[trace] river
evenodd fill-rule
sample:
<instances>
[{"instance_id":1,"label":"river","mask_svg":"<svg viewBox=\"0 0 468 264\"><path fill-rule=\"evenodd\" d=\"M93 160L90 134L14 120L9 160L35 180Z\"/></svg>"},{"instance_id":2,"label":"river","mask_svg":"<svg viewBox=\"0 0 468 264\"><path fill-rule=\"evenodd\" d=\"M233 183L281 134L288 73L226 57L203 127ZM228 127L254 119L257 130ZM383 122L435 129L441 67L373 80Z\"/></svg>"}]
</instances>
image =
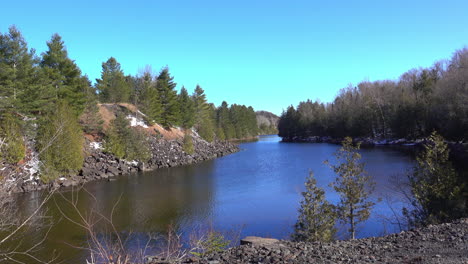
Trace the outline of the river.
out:
<instances>
[{"instance_id":1,"label":"river","mask_svg":"<svg viewBox=\"0 0 468 264\"><path fill-rule=\"evenodd\" d=\"M340 147L332 144L281 143L278 136L261 136L258 141L240 144L241 151L237 153L213 160L190 166L178 167L122 176L111 182L103 181L88 183L85 187L87 192L64 191L64 196L70 198L74 194L77 208L88 215L91 208L96 208L105 215L109 215L112 207L117 203L113 219L116 228L122 235L131 234L128 246L136 249L149 233L162 233L170 225L174 226L177 232L188 233L200 226L211 226L216 230L238 232L240 236L253 235L278 238L288 238L293 229L306 177L313 171L320 187L325 188L327 199L333 203L338 202L339 197L329 186L335 176L329 167L324 164L324 160L329 159L333 162L333 153ZM404 179L404 175L414 164L414 158L404 152L386 147L377 147L361 150L362 158L366 169L376 182L376 189L372 196L373 201L382 200L375 206L370 219L359 227L357 237L375 236L399 231L398 226L386 221L401 211L403 197L394 188L395 179ZM72 263L86 256L87 252L73 247L85 245L87 237L83 229L63 217L64 213L76 221L79 217L64 201L60 194L46 204L48 218L40 219L41 225L30 232L32 238L28 242L38 241L47 231L46 223L50 222L54 223L44 244L43 254L50 256L53 249L60 253L59 258L68 263ZM41 192L22 195L19 200L22 213L29 213L37 206ZM346 227L340 226L339 238L345 238ZM62 208L62 213L57 207Z\"/></svg>"}]
</instances>

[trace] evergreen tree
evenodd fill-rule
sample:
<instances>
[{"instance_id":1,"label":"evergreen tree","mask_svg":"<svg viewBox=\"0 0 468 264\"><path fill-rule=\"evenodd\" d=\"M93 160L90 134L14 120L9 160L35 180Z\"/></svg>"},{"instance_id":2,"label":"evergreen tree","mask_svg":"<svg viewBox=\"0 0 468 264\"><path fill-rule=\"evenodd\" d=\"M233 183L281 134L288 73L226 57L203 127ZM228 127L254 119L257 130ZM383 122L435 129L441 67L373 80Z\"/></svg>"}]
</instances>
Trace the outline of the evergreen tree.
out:
<instances>
[{"instance_id":1,"label":"evergreen tree","mask_svg":"<svg viewBox=\"0 0 468 264\"><path fill-rule=\"evenodd\" d=\"M221 130L221 131L217 133L218 135L222 132L227 140L235 138L235 129L233 124L232 123L229 110L228 105L226 101L223 101L217 112L217 125Z\"/></svg>"},{"instance_id":2,"label":"evergreen tree","mask_svg":"<svg viewBox=\"0 0 468 264\"><path fill-rule=\"evenodd\" d=\"M462 217L465 205L461 193L463 188L463 184L459 182L458 177L449 160L449 152L448 147L443 138L434 131L427 139L424 147L424 151L417 157L417 164L409 176L409 181L414 199L412 202L414 208L411 212L404 208L404 214L408 217L410 226L421 226L429 224L438 224Z\"/></svg>"},{"instance_id":3,"label":"evergreen tree","mask_svg":"<svg viewBox=\"0 0 468 264\"><path fill-rule=\"evenodd\" d=\"M111 57L107 61L102 64L101 78L96 80L96 87L99 92L101 102L112 103L118 103L129 102L130 94L130 87L126 80L125 76L122 70L120 65L115 58Z\"/></svg>"},{"instance_id":4,"label":"evergreen tree","mask_svg":"<svg viewBox=\"0 0 468 264\"><path fill-rule=\"evenodd\" d=\"M42 181L47 182L56 178L61 175L67 175L76 173L82 168L84 157L83 151L84 137L76 116L66 101L60 99L55 110L55 111L44 118L40 125L38 133L38 145L39 157L43 164L41 171Z\"/></svg>"},{"instance_id":5,"label":"evergreen tree","mask_svg":"<svg viewBox=\"0 0 468 264\"><path fill-rule=\"evenodd\" d=\"M313 172L310 172L305 185L306 191L302 193L303 198L301 202L301 206L299 210L299 216L295 226L295 232L292 237L294 241L309 241L307 242L320 241L328 242L333 239L336 232L335 226L336 214L335 216L334 206L329 203L325 200L325 193L323 189L318 187L316 179L314 177Z\"/></svg>"},{"instance_id":6,"label":"evergreen tree","mask_svg":"<svg viewBox=\"0 0 468 264\"><path fill-rule=\"evenodd\" d=\"M47 79L48 86L51 86L54 91L55 97L58 100L65 100L73 109L75 114L78 115L83 111L86 99L85 93L89 88L89 82L86 77L83 77L80 70L76 64L68 57L68 53L62 40L58 34L54 34L49 42L47 42L48 50L42 54L42 60L40 64Z\"/></svg>"},{"instance_id":7,"label":"evergreen tree","mask_svg":"<svg viewBox=\"0 0 468 264\"><path fill-rule=\"evenodd\" d=\"M336 180L331 185L340 196L340 201L337 207L338 218L342 221L350 225L349 231L352 239L355 239L356 228L358 224L365 221L369 218L371 210L375 203L369 200L369 196L374 190L375 184L371 177L367 175L364 169L364 164L360 162L361 155L357 152L360 145L354 146L351 138L347 136L342 143L342 148L334 154L339 164L333 165L326 161L337 175Z\"/></svg>"},{"instance_id":8,"label":"evergreen tree","mask_svg":"<svg viewBox=\"0 0 468 264\"><path fill-rule=\"evenodd\" d=\"M185 87L182 87L180 92L178 96L180 111L180 124L182 128L187 129L193 127L195 120L194 108L194 104Z\"/></svg>"},{"instance_id":9,"label":"evergreen tree","mask_svg":"<svg viewBox=\"0 0 468 264\"><path fill-rule=\"evenodd\" d=\"M209 105L207 102L205 93L201 86L197 85L192 96L192 97L194 104L195 121L195 125L200 125L205 120L209 118Z\"/></svg>"},{"instance_id":10,"label":"evergreen tree","mask_svg":"<svg viewBox=\"0 0 468 264\"><path fill-rule=\"evenodd\" d=\"M162 111L162 107L158 91L154 82L153 77L149 71L147 71L142 76L138 78L138 84L141 88L140 87L142 96L140 100L141 102L141 107L142 111L146 114L150 121L151 122L161 122Z\"/></svg>"},{"instance_id":11,"label":"evergreen tree","mask_svg":"<svg viewBox=\"0 0 468 264\"><path fill-rule=\"evenodd\" d=\"M44 82L44 77L39 70L38 65L39 61L35 55L34 49L28 50L27 44L20 32L16 27L12 26L7 34L0 34L0 111L21 111L25 114L36 113L51 107L49 100L52 96L51 92L46 89L48 88Z\"/></svg>"},{"instance_id":12,"label":"evergreen tree","mask_svg":"<svg viewBox=\"0 0 468 264\"><path fill-rule=\"evenodd\" d=\"M151 156L151 153L149 148L148 137L144 132L130 126L129 122L123 113L118 113L115 119L111 121L111 125L109 129L106 133L106 138L104 147L106 152L112 153L114 155L118 158L130 160L137 160L143 162L147 162Z\"/></svg>"},{"instance_id":13,"label":"evergreen tree","mask_svg":"<svg viewBox=\"0 0 468 264\"><path fill-rule=\"evenodd\" d=\"M177 96L177 92L175 91L176 83L174 83L173 78L169 73L169 69L166 67L162 69L162 70L157 78L156 85L162 107L162 111L160 121L163 126L167 128L174 125L178 124L180 116L178 103Z\"/></svg>"}]
</instances>

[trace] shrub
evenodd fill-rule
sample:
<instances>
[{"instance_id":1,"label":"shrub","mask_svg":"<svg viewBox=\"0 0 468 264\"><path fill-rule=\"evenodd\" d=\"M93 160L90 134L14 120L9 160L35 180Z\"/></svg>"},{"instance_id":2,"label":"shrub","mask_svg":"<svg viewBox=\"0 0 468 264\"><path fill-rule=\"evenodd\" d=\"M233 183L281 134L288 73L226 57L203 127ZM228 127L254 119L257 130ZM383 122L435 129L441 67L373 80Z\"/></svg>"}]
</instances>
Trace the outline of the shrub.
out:
<instances>
[{"instance_id":1,"label":"shrub","mask_svg":"<svg viewBox=\"0 0 468 264\"><path fill-rule=\"evenodd\" d=\"M84 140L83 133L79 124L78 119L72 111L71 107L64 101L59 101L55 111L46 116L40 124L38 132L38 147L39 157L42 163L42 169L41 178L46 182L56 178L60 175L77 173L82 167L84 158L83 149Z\"/></svg>"},{"instance_id":2,"label":"shrub","mask_svg":"<svg viewBox=\"0 0 468 264\"><path fill-rule=\"evenodd\" d=\"M21 128L19 120L15 119L11 114L6 114L1 117L0 134L0 138L4 140L2 145L0 147L0 157L5 160L9 163L17 163L25 157L25 150L26 152L23 136L21 132Z\"/></svg>"}]
</instances>

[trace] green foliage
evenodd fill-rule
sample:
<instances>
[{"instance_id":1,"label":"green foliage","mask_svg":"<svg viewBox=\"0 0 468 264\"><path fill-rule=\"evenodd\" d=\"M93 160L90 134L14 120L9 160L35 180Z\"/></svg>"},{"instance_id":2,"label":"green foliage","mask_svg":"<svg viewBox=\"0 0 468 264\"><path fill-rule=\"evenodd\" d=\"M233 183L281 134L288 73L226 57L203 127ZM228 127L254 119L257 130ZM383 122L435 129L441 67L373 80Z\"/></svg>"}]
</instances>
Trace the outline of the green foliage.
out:
<instances>
[{"instance_id":1,"label":"green foliage","mask_svg":"<svg viewBox=\"0 0 468 264\"><path fill-rule=\"evenodd\" d=\"M195 121L195 114L194 109L195 111L194 103L188 93L184 86L182 87L180 92L178 96L180 111L180 124L182 128L187 129L191 128L194 125Z\"/></svg>"},{"instance_id":2,"label":"green foliage","mask_svg":"<svg viewBox=\"0 0 468 264\"><path fill-rule=\"evenodd\" d=\"M168 67L164 67L157 78L156 84L156 88L158 92L161 105L162 106L161 117L159 121L165 128L168 128L175 125L179 123L180 115L177 94L175 90L176 84L173 80L174 78L170 75Z\"/></svg>"},{"instance_id":3,"label":"green foliage","mask_svg":"<svg viewBox=\"0 0 468 264\"><path fill-rule=\"evenodd\" d=\"M137 79L138 84L141 91L141 99L140 97L142 111L146 114L150 122L158 122L161 120L162 112L162 107L158 91L153 77L150 72L145 72L142 76Z\"/></svg>"},{"instance_id":4,"label":"green foliage","mask_svg":"<svg viewBox=\"0 0 468 264\"><path fill-rule=\"evenodd\" d=\"M191 135L191 131L189 130L188 129L185 133L183 141L183 151L187 153L188 154L193 154L194 152L194 150L193 139Z\"/></svg>"},{"instance_id":5,"label":"green foliage","mask_svg":"<svg viewBox=\"0 0 468 264\"><path fill-rule=\"evenodd\" d=\"M209 231L207 235L200 241L198 246L196 250L191 252L194 256L202 257L203 256L215 253L221 252L227 248L230 245L231 241L227 239L220 233L216 231Z\"/></svg>"},{"instance_id":6,"label":"green foliage","mask_svg":"<svg viewBox=\"0 0 468 264\"><path fill-rule=\"evenodd\" d=\"M449 160L449 152L448 147L443 138L434 131L427 139L423 152L417 158L417 163L412 173L408 175L412 193L414 197L413 204L414 210L410 211L406 208L403 213L408 217L410 226L421 226L429 224L436 224L445 222L462 217L463 213L464 203L461 193L463 186L459 181L457 174Z\"/></svg>"},{"instance_id":7,"label":"green foliage","mask_svg":"<svg viewBox=\"0 0 468 264\"><path fill-rule=\"evenodd\" d=\"M75 62L68 57L68 53L62 40L58 34L54 34L49 42L47 42L48 50L42 54L42 59L40 64L44 75L46 79L47 91L53 91L56 100L65 100L69 106L73 109L75 116L81 114L84 108L86 97L85 93L89 88L90 83L87 77L81 75L81 71L75 63Z\"/></svg>"},{"instance_id":8,"label":"green foliage","mask_svg":"<svg viewBox=\"0 0 468 264\"><path fill-rule=\"evenodd\" d=\"M311 171L305 185L306 191L302 193L303 198L301 202L301 206L299 210L299 217L294 227L295 231L292 237L294 241L306 241L310 242L317 241L321 241L328 242L334 239L334 236L336 232L335 226L336 216L334 206L325 200L325 191L317 186L317 182L312 172Z\"/></svg>"},{"instance_id":9,"label":"green foliage","mask_svg":"<svg viewBox=\"0 0 468 264\"><path fill-rule=\"evenodd\" d=\"M107 61L102 64L101 78L96 80L96 87L99 92L101 102L112 103L117 103L128 102L130 97L130 87L126 80L125 76L122 70L120 65L115 58L111 57Z\"/></svg>"},{"instance_id":10,"label":"green foliage","mask_svg":"<svg viewBox=\"0 0 468 264\"><path fill-rule=\"evenodd\" d=\"M223 101L220 107L217 108L215 116L216 121L217 133L219 139L224 138L228 140L233 139L240 139L251 138L257 136L259 131L258 129L255 112L252 107L247 107L243 105L239 105L233 104L229 108L227 102Z\"/></svg>"},{"instance_id":11,"label":"green foliage","mask_svg":"<svg viewBox=\"0 0 468 264\"><path fill-rule=\"evenodd\" d=\"M364 164L360 162L361 155L358 153L359 145L353 146L352 138L346 137L342 143L342 147L334 155L339 163L335 165L331 164L327 161L326 162L338 176L335 181L331 185L340 196L340 201L337 207L337 213L340 220L350 225L349 231L352 239L355 239L356 226L360 223L365 221L370 217L371 210L375 203L369 200L370 195L373 191L375 187L375 183L369 175L364 171Z\"/></svg>"},{"instance_id":12,"label":"green foliage","mask_svg":"<svg viewBox=\"0 0 468 264\"><path fill-rule=\"evenodd\" d=\"M25 152L26 150L21 128L20 121L12 116L11 114L4 114L0 119L0 158L5 160L9 163L17 163L25 157Z\"/></svg>"},{"instance_id":13,"label":"green foliage","mask_svg":"<svg viewBox=\"0 0 468 264\"><path fill-rule=\"evenodd\" d=\"M137 160L145 162L151 157L151 154L149 146L148 137L144 132L137 129L134 129L129 126L129 122L123 113L118 113L115 119L112 120L110 129L106 132L105 145L104 144L105 151L111 153L118 158L130 160Z\"/></svg>"},{"instance_id":14,"label":"green foliage","mask_svg":"<svg viewBox=\"0 0 468 264\"><path fill-rule=\"evenodd\" d=\"M39 61L33 50L28 50L27 44L23 37L17 28L12 26L7 34L0 34L0 110L13 111L21 111L25 114L31 114L46 110L50 110L52 105L50 100L53 96L45 76L42 72L38 65Z\"/></svg>"},{"instance_id":15,"label":"green foliage","mask_svg":"<svg viewBox=\"0 0 468 264\"><path fill-rule=\"evenodd\" d=\"M78 120L73 111L66 101L60 100L54 112L44 117L39 127L38 134L38 147L39 157L43 165L41 178L46 182L59 176L76 173L82 168L84 158L83 151L84 137L80 126Z\"/></svg>"},{"instance_id":16,"label":"green foliage","mask_svg":"<svg viewBox=\"0 0 468 264\"><path fill-rule=\"evenodd\" d=\"M198 133L201 137L209 142L214 141L215 132L214 119L213 121L212 110L213 110L206 100L206 96L203 89L198 85L197 85L192 96L195 120L194 121L194 126Z\"/></svg>"}]
</instances>

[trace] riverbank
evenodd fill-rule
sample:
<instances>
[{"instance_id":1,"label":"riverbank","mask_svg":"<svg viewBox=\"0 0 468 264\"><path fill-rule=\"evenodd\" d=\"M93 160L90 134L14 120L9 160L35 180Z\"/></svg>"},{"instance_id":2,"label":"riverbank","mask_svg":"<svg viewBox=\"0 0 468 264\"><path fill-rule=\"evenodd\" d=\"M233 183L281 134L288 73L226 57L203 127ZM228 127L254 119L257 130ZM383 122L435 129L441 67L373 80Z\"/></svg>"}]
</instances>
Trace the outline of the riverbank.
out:
<instances>
[{"instance_id":1,"label":"riverbank","mask_svg":"<svg viewBox=\"0 0 468 264\"><path fill-rule=\"evenodd\" d=\"M378 139L367 137L357 137L353 138L353 142L361 144L361 147L393 146L396 147L412 148L416 150L422 150L422 147L426 141L423 139L415 139L413 140L401 138L399 139ZM294 137L290 138L284 137L282 138L281 142L290 143L320 143L341 144L343 138L335 138L327 136L312 136L308 137ZM458 142L447 142L450 149L451 154L451 158L457 163L462 163L468 159L468 143Z\"/></svg>"},{"instance_id":2,"label":"riverbank","mask_svg":"<svg viewBox=\"0 0 468 264\"><path fill-rule=\"evenodd\" d=\"M468 219L461 219L450 223L431 225L427 227L385 236L353 240L336 241L329 243L316 242L310 243L303 242L281 241L269 239L238 246L219 253L210 254L202 258L189 258L180 263L216 264L229 263L331 263L451 263L468 263ZM153 259L150 264L169 263L162 260Z\"/></svg>"},{"instance_id":3,"label":"riverbank","mask_svg":"<svg viewBox=\"0 0 468 264\"><path fill-rule=\"evenodd\" d=\"M149 140L151 147L151 158L147 163L143 163L136 161L128 161L123 159L119 159L108 153L105 153L100 142L91 141L87 140L85 150L86 155L82 169L78 174L72 175L64 175L48 183L44 183L38 176L39 171L36 164L31 164L27 163L16 168L12 167L5 167L7 175L0 183L0 191L4 193L16 193L27 192L52 188L57 188L74 186L78 186L88 182L99 180L107 180L112 181L116 176L143 171L155 170L159 168L165 168L192 164L201 162L237 152L240 149L235 144L225 141L218 141L208 142L195 134L192 136L194 148L194 152L190 154L183 151L183 138L168 139L154 135L149 136ZM34 157L29 157L29 159L34 159Z\"/></svg>"}]
</instances>

